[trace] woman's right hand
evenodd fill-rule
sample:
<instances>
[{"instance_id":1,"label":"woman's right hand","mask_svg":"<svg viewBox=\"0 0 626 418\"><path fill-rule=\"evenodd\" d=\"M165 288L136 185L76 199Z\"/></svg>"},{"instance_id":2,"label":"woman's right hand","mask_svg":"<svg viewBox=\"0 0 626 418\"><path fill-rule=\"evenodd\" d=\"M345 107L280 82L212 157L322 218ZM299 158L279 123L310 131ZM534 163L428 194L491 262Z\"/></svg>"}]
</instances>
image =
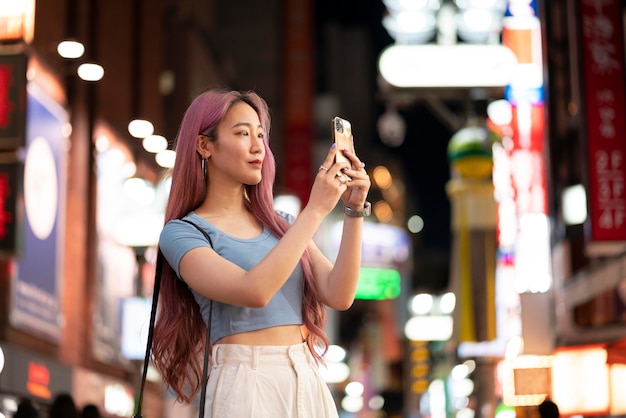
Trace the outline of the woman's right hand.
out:
<instances>
[{"instance_id":1,"label":"woman's right hand","mask_svg":"<svg viewBox=\"0 0 626 418\"><path fill-rule=\"evenodd\" d=\"M315 178L306 208L311 210L315 210L324 216L330 213L336 206L341 196L346 190L348 186L348 178L341 170L350 168L350 163L335 163L335 155L338 152L334 143L330 149L325 159L319 168Z\"/></svg>"}]
</instances>

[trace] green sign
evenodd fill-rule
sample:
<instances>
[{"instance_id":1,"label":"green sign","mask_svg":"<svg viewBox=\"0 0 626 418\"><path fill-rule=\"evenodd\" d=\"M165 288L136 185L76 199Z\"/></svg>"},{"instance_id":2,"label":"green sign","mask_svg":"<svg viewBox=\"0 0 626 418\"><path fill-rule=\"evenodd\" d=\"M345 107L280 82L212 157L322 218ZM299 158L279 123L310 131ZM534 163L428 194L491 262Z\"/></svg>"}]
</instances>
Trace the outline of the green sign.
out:
<instances>
[{"instance_id":1,"label":"green sign","mask_svg":"<svg viewBox=\"0 0 626 418\"><path fill-rule=\"evenodd\" d=\"M401 291L401 277L399 272L393 269L379 268L361 268L356 293L356 299L379 300L390 299L394 299L398 297Z\"/></svg>"}]
</instances>

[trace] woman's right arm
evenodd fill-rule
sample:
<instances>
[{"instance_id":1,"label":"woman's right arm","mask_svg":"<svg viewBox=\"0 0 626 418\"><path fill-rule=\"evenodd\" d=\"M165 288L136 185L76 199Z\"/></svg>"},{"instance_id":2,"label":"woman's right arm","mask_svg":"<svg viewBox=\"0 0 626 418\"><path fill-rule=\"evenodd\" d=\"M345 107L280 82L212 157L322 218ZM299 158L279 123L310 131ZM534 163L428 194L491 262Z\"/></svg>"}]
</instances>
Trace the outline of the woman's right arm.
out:
<instances>
[{"instance_id":1,"label":"woman's right arm","mask_svg":"<svg viewBox=\"0 0 626 418\"><path fill-rule=\"evenodd\" d=\"M316 176L308 203L291 226L273 249L256 265L248 271L225 259L208 247L198 247L187 252L181 259L179 266L180 275L190 287L207 298L234 305L250 307L264 307L286 281L300 261L303 254L325 217L333 210L342 194L346 189L346 185L340 183L335 176L346 163L332 165L336 149L331 148L323 164L329 170L320 170Z\"/></svg>"}]
</instances>

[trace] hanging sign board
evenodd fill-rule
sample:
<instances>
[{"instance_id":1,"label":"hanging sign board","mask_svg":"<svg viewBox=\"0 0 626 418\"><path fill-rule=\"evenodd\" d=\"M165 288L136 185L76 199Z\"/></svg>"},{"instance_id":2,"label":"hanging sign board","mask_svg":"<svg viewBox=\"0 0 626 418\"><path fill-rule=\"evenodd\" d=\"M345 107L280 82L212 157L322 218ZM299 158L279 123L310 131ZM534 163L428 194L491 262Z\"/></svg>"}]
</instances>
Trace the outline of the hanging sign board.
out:
<instances>
[{"instance_id":1,"label":"hanging sign board","mask_svg":"<svg viewBox=\"0 0 626 418\"><path fill-rule=\"evenodd\" d=\"M581 17L580 26L582 45L584 93L586 109L587 140L588 152L590 224L591 238L594 243L607 242L626 241L626 148L626 120L623 116L626 110L624 71L624 58L622 32L622 14L619 2L580 0Z\"/></svg>"}]
</instances>

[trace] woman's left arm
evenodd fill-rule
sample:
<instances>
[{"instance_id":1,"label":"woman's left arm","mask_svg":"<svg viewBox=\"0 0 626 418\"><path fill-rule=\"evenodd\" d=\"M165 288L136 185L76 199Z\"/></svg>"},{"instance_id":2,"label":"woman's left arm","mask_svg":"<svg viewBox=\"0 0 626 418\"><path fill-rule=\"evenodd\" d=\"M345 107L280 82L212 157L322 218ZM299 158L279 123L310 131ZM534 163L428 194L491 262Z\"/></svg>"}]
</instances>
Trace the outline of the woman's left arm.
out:
<instances>
[{"instance_id":1,"label":"woman's left arm","mask_svg":"<svg viewBox=\"0 0 626 418\"><path fill-rule=\"evenodd\" d=\"M353 303L360 270L361 258L362 218L352 218L344 220L342 239L335 263L331 263L315 244L311 243L308 248L313 267L313 274L316 280L323 302L328 306L337 310L347 310Z\"/></svg>"},{"instance_id":2,"label":"woman's left arm","mask_svg":"<svg viewBox=\"0 0 626 418\"><path fill-rule=\"evenodd\" d=\"M347 310L354 301L361 263L363 226L364 218L360 216L354 216L356 212L363 211L367 203L366 200L371 184L370 178L365 170L365 165L361 163L357 156L343 149L345 155L351 160L352 168L343 171L344 175L350 177L349 186L341 198L345 209L342 236L337 256L334 265L324 256L314 243L309 246L313 267L313 273L316 278L321 295L326 305L336 310Z\"/></svg>"}]
</instances>

